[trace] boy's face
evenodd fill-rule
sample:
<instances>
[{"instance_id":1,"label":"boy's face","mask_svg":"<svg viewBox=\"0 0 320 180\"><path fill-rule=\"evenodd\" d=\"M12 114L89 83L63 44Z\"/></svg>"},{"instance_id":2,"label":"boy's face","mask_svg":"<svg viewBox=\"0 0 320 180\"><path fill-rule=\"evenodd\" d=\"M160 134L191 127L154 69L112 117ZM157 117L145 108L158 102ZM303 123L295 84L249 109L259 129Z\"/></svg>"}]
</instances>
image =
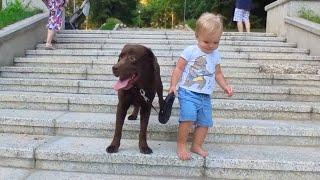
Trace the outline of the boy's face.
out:
<instances>
[{"instance_id":1,"label":"boy's face","mask_svg":"<svg viewBox=\"0 0 320 180\"><path fill-rule=\"evenodd\" d=\"M212 32L208 32L202 31L197 36L198 45L201 50L206 53L211 53L216 49L218 48L219 43L222 33L221 31Z\"/></svg>"}]
</instances>

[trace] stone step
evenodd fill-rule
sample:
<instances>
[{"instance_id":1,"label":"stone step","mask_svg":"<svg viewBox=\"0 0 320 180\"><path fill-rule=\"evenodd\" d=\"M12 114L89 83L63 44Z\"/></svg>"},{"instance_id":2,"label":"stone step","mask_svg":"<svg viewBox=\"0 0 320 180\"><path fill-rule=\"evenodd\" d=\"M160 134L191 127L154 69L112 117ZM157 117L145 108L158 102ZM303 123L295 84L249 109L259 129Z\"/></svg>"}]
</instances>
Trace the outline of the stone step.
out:
<instances>
[{"instance_id":1,"label":"stone step","mask_svg":"<svg viewBox=\"0 0 320 180\"><path fill-rule=\"evenodd\" d=\"M56 79L31 79L9 78L0 78L0 91L12 91L33 92L56 93L64 93L87 94L93 94L116 95L116 91L112 88L116 81L78 80ZM234 92L234 96L228 98L229 99L254 100L266 100L287 101L320 102L320 87L307 87L285 86L268 86L246 85L232 85ZM212 95L213 98L217 98L222 99L227 98L223 92L220 88L216 88ZM169 83L163 83L165 96L168 93Z\"/></svg>"},{"instance_id":2,"label":"stone step","mask_svg":"<svg viewBox=\"0 0 320 180\"><path fill-rule=\"evenodd\" d=\"M10 133L36 135L64 136L112 138L115 126L115 114L103 113L88 113L61 111L28 110L0 109L1 114L0 119L0 133ZM306 146L320 146L320 122L304 120L300 119L299 121L289 120L279 120L239 119L215 119L215 124L213 128L210 128L206 139L206 144L219 143L230 144L283 145ZM148 126L148 139L155 140L175 141L177 136L178 116L171 116L170 121L165 125L158 123L158 116L152 115ZM138 139L140 124L139 120L134 121L126 120L123 129L123 138L130 139Z\"/></svg>"},{"instance_id":3,"label":"stone step","mask_svg":"<svg viewBox=\"0 0 320 180\"><path fill-rule=\"evenodd\" d=\"M43 180L45 176L45 180L55 180L60 179L69 180L73 179L90 180L99 180L114 179L137 180L147 180L151 179L158 180L177 180L190 179L186 177L182 178L170 176L143 176L130 175L112 174L91 173L77 172L54 171L43 170L35 169L18 168L0 167L0 175L2 179L13 180Z\"/></svg>"},{"instance_id":4,"label":"stone step","mask_svg":"<svg viewBox=\"0 0 320 180\"><path fill-rule=\"evenodd\" d=\"M89 58L93 56L117 56L120 54L120 50L104 50L96 49L98 50L89 49L85 50L67 49L45 50L26 50L26 57L33 57L37 56L39 57L46 56L44 57L51 56L80 56L84 57ZM280 53L274 53L252 52L228 52L222 51L220 53L223 59L224 58L245 59L249 60L250 59L292 59L292 60L296 59L309 60L307 59L320 61L320 56L310 56L303 54L294 54L288 53L284 54ZM164 57L169 58L171 57L175 59L172 60L176 60L181 56L181 51L172 51L160 50L158 51L153 51L156 57L160 58Z\"/></svg>"},{"instance_id":5,"label":"stone step","mask_svg":"<svg viewBox=\"0 0 320 180\"><path fill-rule=\"evenodd\" d=\"M24 109L55 110L79 112L96 112L115 113L118 100L117 96L113 95L80 94L56 93L26 92L0 91L0 108L5 109ZM215 112L214 115L217 118L228 118L251 119L259 117L259 119L269 119L284 120L288 119L297 120L319 120L320 116L320 104L317 102L298 102L300 103L285 101L269 101L247 100L217 99L213 99ZM172 111L172 115L177 115L179 108L177 100L175 102ZM152 104L158 108L157 98L156 97ZM156 114L156 112L152 110L151 114Z\"/></svg>"},{"instance_id":6,"label":"stone step","mask_svg":"<svg viewBox=\"0 0 320 180\"><path fill-rule=\"evenodd\" d=\"M71 39L73 38L90 39L131 39L135 40L135 39L139 40L139 39L160 40L193 40L195 39L194 35L183 35L185 34L180 35L174 34L170 35L170 34L165 35L149 34L57 34L57 39ZM281 37L276 37L256 36L245 36L229 35L227 36L221 36L220 40L224 40L243 41L266 41L285 42L287 38Z\"/></svg>"},{"instance_id":7,"label":"stone step","mask_svg":"<svg viewBox=\"0 0 320 180\"><path fill-rule=\"evenodd\" d=\"M285 47L254 47L250 46L246 47L246 46L241 47L233 46L225 46L221 45L219 48L219 51L232 52L254 52L275 53L288 53L295 54L293 53L300 54L308 54L310 50ZM110 50L116 50L120 51L123 47L123 45L119 44L92 44L84 43L86 44L80 43L66 43L64 44L56 44L54 45L56 49L82 49L87 50L91 49ZM186 46L184 45L157 45L149 44L151 45L143 44L146 46L152 49L152 50L161 51L181 51L181 53ZM41 50L45 49L45 44L37 44L37 49Z\"/></svg>"},{"instance_id":8,"label":"stone step","mask_svg":"<svg viewBox=\"0 0 320 180\"><path fill-rule=\"evenodd\" d=\"M14 66L25 67L58 67L73 68L94 67L98 66L115 65L118 60L118 56L63 56L45 56L39 57L35 56L33 57L18 57L14 58ZM158 56L158 62L161 67L164 66L175 66L176 62L175 60L174 62L172 57L163 57L159 58ZM242 61L242 63L247 63L247 61ZM231 62L232 64L232 61L231 60L226 63Z\"/></svg>"},{"instance_id":9,"label":"stone step","mask_svg":"<svg viewBox=\"0 0 320 180\"><path fill-rule=\"evenodd\" d=\"M209 152L209 156L205 158L192 153L191 160L187 161L182 161L177 158L176 151L176 143L164 141L148 141L149 146L153 149L153 153L150 155L141 154L138 149L138 144L137 140L122 139L120 148L118 153L112 154L105 153L105 148L112 139L101 138L69 137L30 135L1 134L0 139L0 143L1 157L7 161L0 161L1 165L14 167L33 168L47 170L84 172L91 173L106 173L131 175L168 176L203 178L250 179L265 179L268 177L272 177L276 179L298 179L302 177L309 179L318 179L320 169L319 164L320 158L319 147L272 146L256 145L208 144L204 146Z\"/></svg>"},{"instance_id":10,"label":"stone step","mask_svg":"<svg viewBox=\"0 0 320 180\"><path fill-rule=\"evenodd\" d=\"M28 66L22 67L24 66L8 66L0 67L0 71L5 72L16 72L37 73L61 73L65 74L72 73L78 74L80 73L84 73L88 72L90 74L91 69L97 73L95 74L112 74L112 66L115 64L91 64L91 65L87 63L88 64L86 64L80 68L80 66L71 68L63 67L41 67L37 66L33 67ZM222 62L221 65L224 71L229 72L240 72L255 73L259 73L261 70L261 66L255 63L241 63L241 64L233 62ZM164 62L166 63L160 63L161 67L161 73L165 75L171 75L172 71L175 67L175 63L169 63L171 64ZM264 68L267 69L267 67Z\"/></svg>"},{"instance_id":11,"label":"stone step","mask_svg":"<svg viewBox=\"0 0 320 180\"><path fill-rule=\"evenodd\" d=\"M257 64L258 63L242 62L242 63L227 61L222 61L220 65L221 65L221 67L225 69L226 68L241 69L243 73L243 71L250 72L250 70L253 70L253 72L259 72L261 65ZM84 64L83 68L101 68L107 70L112 70L112 66L117 63L115 62L110 62L104 61L103 63L102 59L100 62L96 61L90 60L85 61L84 59L80 59L78 64ZM166 59L158 62L162 71L165 72L169 71L170 73L175 67L176 63L168 59ZM5 68L22 69L24 68L29 69L35 69L35 71L41 71L41 69L47 69L45 68L40 67L34 66L36 67L24 66L26 67L21 66L15 67L17 66L5 66L0 68L7 69ZM58 69L80 69L78 68L65 68L51 67L51 69L56 70L59 72ZM74 61L62 60L57 63L61 62L61 63L65 62L76 63L78 63ZM29 62L39 62L35 59L30 57L31 61ZM57 62L55 61L50 61L53 62ZM255 70L258 69L258 71ZM19 61L22 62L24 61ZM268 67L263 67L266 68Z\"/></svg>"},{"instance_id":12,"label":"stone step","mask_svg":"<svg viewBox=\"0 0 320 180\"><path fill-rule=\"evenodd\" d=\"M144 39L114 39L92 38L58 38L56 39L58 43L97 43L102 44L100 43L113 44L118 44L123 45L128 43L143 44L148 45L152 44L171 45L186 45L184 46L196 44L196 40L181 40L177 39L173 40L160 39L156 40ZM255 40L257 41L231 40L223 40L223 39L218 43L221 45L242 46L249 46L280 47L297 47L296 43L287 43L283 41L263 41Z\"/></svg>"},{"instance_id":13,"label":"stone step","mask_svg":"<svg viewBox=\"0 0 320 180\"><path fill-rule=\"evenodd\" d=\"M18 57L14 58L14 62L16 66L39 66L62 67L78 67L83 65L90 66L106 64L114 64L118 61L118 56L70 56L66 55L60 56L61 55L49 56L51 55L45 56L28 55L27 57ZM239 54L221 54L221 62L235 62L240 64L249 62L269 65L272 64L278 65L278 64L290 66L294 64L301 66L304 65L310 65L319 66L320 62L320 57L316 56L305 56L297 55L299 56L291 55L282 56L278 55L274 55L270 56L265 54L264 56L260 55L252 56L243 55ZM157 56L158 62L161 66L164 65L174 65L178 58L179 57L163 57Z\"/></svg>"},{"instance_id":14,"label":"stone step","mask_svg":"<svg viewBox=\"0 0 320 180\"><path fill-rule=\"evenodd\" d=\"M147 35L153 34L154 35L190 35L190 36L194 35L194 32L193 31L173 30L155 31L151 30L151 31L139 29L137 30L132 30L128 31L124 30L119 31L105 30L63 30L59 31L59 34L122 34ZM277 35L273 33L269 33L251 32L250 33L244 32L223 32L223 36L255 36L272 37L276 37Z\"/></svg>"},{"instance_id":15,"label":"stone step","mask_svg":"<svg viewBox=\"0 0 320 180\"><path fill-rule=\"evenodd\" d=\"M94 29L95 32L88 30L89 31L76 32L72 33L64 31L60 31L59 30L58 35L65 35L86 36L90 35L95 36L108 36L106 37L113 35L124 35L122 36L131 35L143 35L148 36L152 35L157 36L169 36L167 37L176 36L185 36L194 37L195 33L192 31L168 31L164 32L154 31L111 31L108 32L104 31L95 31ZM249 33L231 32L223 32L222 37L229 36L237 36L262 37L277 37L277 35L273 33L259 33L253 32Z\"/></svg>"},{"instance_id":16,"label":"stone step","mask_svg":"<svg viewBox=\"0 0 320 180\"><path fill-rule=\"evenodd\" d=\"M28 78L35 79L66 79L89 80L112 80L114 81L118 79L112 74L111 67L107 68L94 67L92 68L59 68L37 67L0 67L1 77L6 78ZM285 74L269 73L271 74L263 73L248 73L240 72L242 68L225 67L223 71L224 71L224 75L230 84L240 84L263 85L286 85L309 86L315 86L315 87L320 85L320 74ZM165 83L170 81L171 77L172 68L163 68L161 71L162 81Z\"/></svg>"}]
</instances>

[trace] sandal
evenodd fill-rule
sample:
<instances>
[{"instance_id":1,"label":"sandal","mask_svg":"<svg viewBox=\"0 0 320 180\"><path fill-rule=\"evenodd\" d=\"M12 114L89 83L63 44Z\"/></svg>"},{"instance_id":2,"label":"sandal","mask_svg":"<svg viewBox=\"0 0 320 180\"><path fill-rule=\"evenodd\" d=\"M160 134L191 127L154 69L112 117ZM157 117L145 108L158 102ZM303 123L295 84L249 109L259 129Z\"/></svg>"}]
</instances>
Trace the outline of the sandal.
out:
<instances>
[{"instance_id":1,"label":"sandal","mask_svg":"<svg viewBox=\"0 0 320 180\"><path fill-rule=\"evenodd\" d=\"M165 99L165 103L163 107L160 111L158 117L159 122L162 124L166 124L168 121L171 115L171 114L173 103L175 99L175 95L172 91L172 93L168 94Z\"/></svg>"},{"instance_id":2,"label":"sandal","mask_svg":"<svg viewBox=\"0 0 320 180\"><path fill-rule=\"evenodd\" d=\"M54 39L50 42L53 44L57 43L57 40L54 40ZM43 43L46 43L46 41L43 41Z\"/></svg>"},{"instance_id":3,"label":"sandal","mask_svg":"<svg viewBox=\"0 0 320 180\"><path fill-rule=\"evenodd\" d=\"M54 50L54 47L52 45L46 44L45 46L45 50Z\"/></svg>"}]
</instances>

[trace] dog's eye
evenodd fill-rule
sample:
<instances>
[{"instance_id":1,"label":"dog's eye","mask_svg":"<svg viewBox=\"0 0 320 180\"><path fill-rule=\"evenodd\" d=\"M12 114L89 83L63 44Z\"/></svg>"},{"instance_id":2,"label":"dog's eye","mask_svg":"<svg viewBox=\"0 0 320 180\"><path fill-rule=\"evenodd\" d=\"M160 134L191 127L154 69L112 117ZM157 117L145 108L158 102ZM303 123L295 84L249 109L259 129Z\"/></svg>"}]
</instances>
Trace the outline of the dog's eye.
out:
<instances>
[{"instance_id":1,"label":"dog's eye","mask_svg":"<svg viewBox=\"0 0 320 180\"><path fill-rule=\"evenodd\" d=\"M118 58L118 63L123 57L123 55L121 53Z\"/></svg>"},{"instance_id":2,"label":"dog's eye","mask_svg":"<svg viewBox=\"0 0 320 180\"><path fill-rule=\"evenodd\" d=\"M135 63L136 62L136 58L133 56L129 56L128 59L130 62Z\"/></svg>"}]
</instances>

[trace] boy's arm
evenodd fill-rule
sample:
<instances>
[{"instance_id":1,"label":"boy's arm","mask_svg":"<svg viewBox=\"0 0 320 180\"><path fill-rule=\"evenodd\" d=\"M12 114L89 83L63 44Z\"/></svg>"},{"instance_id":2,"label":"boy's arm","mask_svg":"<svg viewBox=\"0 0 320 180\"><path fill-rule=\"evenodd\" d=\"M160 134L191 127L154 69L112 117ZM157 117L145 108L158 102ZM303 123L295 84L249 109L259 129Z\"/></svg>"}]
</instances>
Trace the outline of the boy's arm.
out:
<instances>
[{"instance_id":1,"label":"boy's arm","mask_svg":"<svg viewBox=\"0 0 320 180\"><path fill-rule=\"evenodd\" d=\"M233 95L233 91L232 87L229 86L226 81L223 74L219 63L217 66L216 64L215 71L215 77L216 81L221 88L225 91L225 94L226 92L228 96L232 96Z\"/></svg>"},{"instance_id":2,"label":"boy's arm","mask_svg":"<svg viewBox=\"0 0 320 180\"><path fill-rule=\"evenodd\" d=\"M174 92L176 95L176 86L178 82L180 79L182 73L186 65L186 60L184 58L180 57L178 60L178 61L174 70L173 71L171 79L171 85L170 83L169 93Z\"/></svg>"}]
</instances>

